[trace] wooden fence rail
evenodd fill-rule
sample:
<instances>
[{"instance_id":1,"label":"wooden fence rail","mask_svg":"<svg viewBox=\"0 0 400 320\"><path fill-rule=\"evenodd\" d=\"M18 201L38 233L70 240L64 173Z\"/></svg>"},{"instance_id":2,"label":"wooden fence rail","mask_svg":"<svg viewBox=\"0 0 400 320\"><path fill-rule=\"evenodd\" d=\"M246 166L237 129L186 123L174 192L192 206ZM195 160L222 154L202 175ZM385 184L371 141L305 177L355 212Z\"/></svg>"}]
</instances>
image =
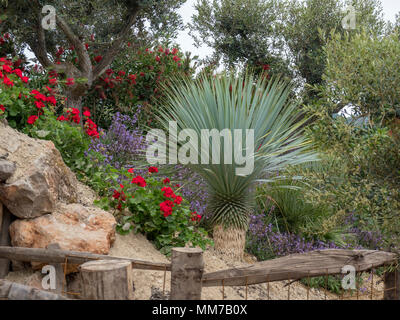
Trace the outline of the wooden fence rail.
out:
<instances>
[{"instance_id":1,"label":"wooden fence rail","mask_svg":"<svg viewBox=\"0 0 400 320\"><path fill-rule=\"evenodd\" d=\"M132 264L132 268L137 269L163 271L171 271L171 264L167 263L158 263L123 257L116 257L112 256L95 254L84 252L61 250L54 249L50 250L38 248L33 248L11 247L0 246L0 258L19 261L30 262L55 263L65 263L67 258L68 264L77 264L79 265L89 261L98 260L129 260Z\"/></svg>"},{"instance_id":2,"label":"wooden fence rail","mask_svg":"<svg viewBox=\"0 0 400 320\"><path fill-rule=\"evenodd\" d=\"M346 265L354 266L357 272L367 271L380 266L392 264L397 261L397 255L394 253L370 250L354 250L329 249L325 250L318 250L302 254L294 254L280 258L256 263L247 267L235 268L214 272L204 274L202 280L202 287L221 286L222 279L224 282L224 286L242 286L276 281L289 280L295 280L310 277L341 274L342 268Z\"/></svg>"}]
</instances>

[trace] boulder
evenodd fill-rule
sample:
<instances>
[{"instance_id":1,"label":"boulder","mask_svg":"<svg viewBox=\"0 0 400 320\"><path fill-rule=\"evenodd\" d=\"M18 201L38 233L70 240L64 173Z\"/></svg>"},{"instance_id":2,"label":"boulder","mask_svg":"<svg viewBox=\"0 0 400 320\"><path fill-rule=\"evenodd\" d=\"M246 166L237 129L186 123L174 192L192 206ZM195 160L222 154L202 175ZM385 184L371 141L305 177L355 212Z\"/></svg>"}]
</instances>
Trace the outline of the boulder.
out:
<instances>
[{"instance_id":1,"label":"boulder","mask_svg":"<svg viewBox=\"0 0 400 320\"><path fill-rule=\"evenodd\" d=\"M13 174L16 170L16 166L14 162L11 162L7 160L3 159L0 158L0 183L3 182L4 182L13 175Z\"/></svg>"},{"instance_id":2,"label":"boulder","mask_svg":"<svg viewBox=\"0 0 400 320\"><path fill-rule=\"evenodd\" d=\"M53 212L56 204L59 201L67 203L72 203L77 201L77 179L70 169L65 165L59 152L51 141L34 139L13 129L3 122L0 122L0 155L2 155L0 163L0 181L0 201L9 209L11 213L20 218L35 218Z\"/></svg>"},{"instance_id":3,"label":"boulder","mask_svg":"<svg viewBox=\"0 0 400 320\"><path fill-rule=\"evenodd\" d=\"M84 251L99 254L108 254L109 250L115 239L115 229L116 221L113 215L96 207L85 207L80 204L67 204L59 203L53 213L32 219L23 219L14 221L10 227L11 242L13 246L36 248L45 248L52 243L58 243L61 249L75 251Z\"/></svg>"}]
</instances>

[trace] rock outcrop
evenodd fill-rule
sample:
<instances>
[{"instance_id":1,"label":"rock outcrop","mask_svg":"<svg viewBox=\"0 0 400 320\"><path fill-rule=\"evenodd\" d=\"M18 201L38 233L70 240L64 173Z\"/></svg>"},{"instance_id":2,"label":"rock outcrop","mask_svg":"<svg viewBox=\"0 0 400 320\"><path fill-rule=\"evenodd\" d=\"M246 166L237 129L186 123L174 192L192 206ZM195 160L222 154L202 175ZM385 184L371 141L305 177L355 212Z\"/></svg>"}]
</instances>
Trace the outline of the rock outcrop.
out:
<instances>
[{"instance_id":1,"label":"rock outcrop","mask_svg":"<svg viewBox=\"0 0 400 320\"><path fill-rule=\"evenodd\" d=\"M51 141L40 140L31 138L24 134L18 132L2 122L0 122L0 155L4 155L0 163L0 181L5 180L0 183L0 201L9 209L11 213L20 218L32 218L53 212L57 201L72 203L77 201L77 179L70 169L65 165L59 152Z\"/></svg>"},{"instance_id":2,"label":"rock outcrop","mask_svg":"<svg viewBox=\"0 0 400 320\"><path fill-rule=\"evenodd\" d=\"M108 254L110 248L115 239L115 226L116 222L112 214L95 207L88 208L78 204L58 204L56 210L51 214L32 219L17 220L13 222L10 228L11 241L13 246L37 248L45 248L52 243L58 243L61 249L75 251L85 251L100 254Z\"/></svg>"},{"instance_id":3,"label":"rock outcrop","mask_svg":"<svg viewBox=\"0 0 400 320\"><path fill-rule=\"evenodd\" d=\"M11 128L4 122L0 121L0 202L6 206L12 214L19 218L12 223L9 229L12 245L20 247L44 248L53 243L58 243L62 250L83 251L100 254L108 254L115 239L115 229L116 221L112 214L93 206L94 195L76 179L75 175L65 164L59 152L52 142L31 138Z\"/></svg>"}]
</instances>

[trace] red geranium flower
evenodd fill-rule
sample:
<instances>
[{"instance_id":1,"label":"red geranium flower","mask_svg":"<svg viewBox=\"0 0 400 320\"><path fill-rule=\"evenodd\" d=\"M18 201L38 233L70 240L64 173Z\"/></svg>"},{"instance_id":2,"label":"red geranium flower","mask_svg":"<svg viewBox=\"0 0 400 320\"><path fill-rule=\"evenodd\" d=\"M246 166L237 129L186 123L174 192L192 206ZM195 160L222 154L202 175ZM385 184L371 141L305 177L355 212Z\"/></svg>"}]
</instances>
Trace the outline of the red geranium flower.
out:
<instances>
[{"instance_id":1,"label":"red geranium flower","mask_svg":"<svg viewBox=\"0 0 400 320\"><path fill-rule=\"evenodd\" d=\"M6 64L4 64L2 68L3 68L4 71L8 73L12 73L12 68Z\"/></svg>"},{"instance_id":2,"label":"red geranium flower","mask_svg":"<svg viewBox=\"0 0 400 320\"><path fill-rule=\"evenodd\" d=\"M130 173L134 173L134 169L133 168L129 168L131 169L128 169L129 174Z\"/></svg>"},{"instance_id":3,"label":"red geranium flower","mask_svg":"<svg viewBox=\"0 0 400 320\"><path fill-rule=\"evenodd\" d=\"M55 106L56 104L56 100L54 96L50 96L46 98L46 101L50 103Z\"/></svg>"},{"instance_id":4,"label":"red geranium flower","mask_svg":"<svg viewBox=\"0 0 400 320\"><path fill-rule=\"evenodd\" d=\"M33 125L36 121L38 118L38 116L34 115L32 115L28 118L27 123Z\"/></svg>"},{"instance_id":5,"label":"red geranium flower","mask_svg":"<svg viewBox=\"0 0 400 320\"><path fill-rule=\"evenodd\" d=\"M136 176L138 177L133 178L131 183L136 184L141 187L146 187L146 182L144 178L140 176Z\"/></svg>"},{"instance_id":6,"label":"red geranium flower","mask_svg":"<svg viewBox=\"0 0 400 320\"><path fill-rule=\"evenodd\" d=\"M115 199L119 199L121 194L121 193L116 190L115 189L112 197Z\"/></svg>"},{"instance_id":7,"label":"red geranium flower","mask_svg":"<svg viewBox=\"0 0 400 320\"><path fill-rule=\"evenodd\" d=\"M177 205L181 204L182 200L183 201L182 197L178 196L177 195L174 201L174 203L179 204Z\"/></svg>"},{"instance_id":8,"label":"red geranium flower","mask_svg":"<svg viewBox=\"0 0 400 320\"><path fill-rule=\"evenodd\" d=\"M101 56L97 56L93 59L98 63L101 61L103 57Z\"/></svg>"},{"instance_id":9,"label":"red geranium flower","mask_svg":"<svg viewBox=\"0 0 400 320\"><path fill-rule=\"evenodd\" d=\"M169 178L165 178L163 181L163 185L164 184L170 183L170 179Z\"/></svg>"},{"instance_id":10,"label":"red geranium flower","mask_svg":"<svg viewBox=\"0 0 400 320\"><path fill-rule=\"evenodd\" d=\"M34 102L36 107L39 109L43 108L45 106L43 102L39 101L36 101Z\"/></svg>"},{"instance_id":11,"label":"red geranium flower","mask_svg":"<svg viewBox=\"0 0 400 320\"><path fill-rule=\"evenodd\" d=\"M6 76L4 76L3 81L3 83L7 86L12 87L14 86L14 82L11 80Z\"/></svg>"},{"instance_id":12,"label":"red geranium flower","mask_svg":"<svg viewBox=\"0 0 400 320\"><path fill-rule=\"evenodd\" d=\"M149 173L158 173L158 168L156 167L150 167L148 170Z\"/></svg>"},{"instance_id":13,"label":"red geranium flower","mask_svg":"<svg viewBox=\"0 0 400 320\"><path fill-rule=\"evenodd\" d=\"M169 187L164 187L160 190L165 193L163 195L168 198L173 197L175 196L174 191Z\"/></svg>"},{"instance_id":14,"label":"red geranium flower","mask_svg":"<svg viewBox=\"0 0 400 320\"><path fill-rule=\"evenodd\" d=\"M191 219L193 221L200 221L202 217L201 215L197 214L197 212L192 212L191 215L192 216Z\"/></svg>"},{"instance_id":15,"label":"red geranium flower","mask_svg":"<svg viewBox=\"0 0 400 320\"><path fill-rule=\"evenodd\" d=\"M5 108L4 105L0 105L0 110L3 112L5 112Z\"/></svg>"},{"instance_id":16,"label":"red geranium flower","mask_svg":"<svg viewBox=\"0 0 400 320\"><path fill-rule=\"evenodd\" d=\"M173 202L169 200L167 200L161 203L160 204L160 210L164 213L164 217L167 217L172 214L172 209L174 206Z\"/></svg>"},{"instance_id":17,"label":"red geranium flower","mask_svg":"<svg viewBox=\"0 0 400 320\"><path fill-rule=\"evenodd\" d=\"M67 86L71 86L74 85L75 81L74 83L74 78L67 78L66 86L67 84Z\"/></svg>"}]
</instances>

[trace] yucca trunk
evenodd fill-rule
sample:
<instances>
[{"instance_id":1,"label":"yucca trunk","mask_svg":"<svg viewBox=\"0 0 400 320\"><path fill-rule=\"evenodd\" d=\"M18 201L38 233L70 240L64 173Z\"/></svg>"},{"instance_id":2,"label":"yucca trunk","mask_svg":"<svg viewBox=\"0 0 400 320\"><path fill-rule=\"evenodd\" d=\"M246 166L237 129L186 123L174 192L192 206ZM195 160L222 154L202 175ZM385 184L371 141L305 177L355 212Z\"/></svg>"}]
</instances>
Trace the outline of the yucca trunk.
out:
<instances>
[{"instance_id":1,"label":"yucca trunk","mask_svg":"<svg viewBox=\"0 0 400 320\"><path fill-rule=\"evenodd\" d=\"M246 230L236 228L232 227L225 227L221 225L215 225L213 229L213 237L215 246L215 250L221 254L229 257L235 259L242 260L244 252L245 247L246 235Z\"/></svg>"}]
</instances>

